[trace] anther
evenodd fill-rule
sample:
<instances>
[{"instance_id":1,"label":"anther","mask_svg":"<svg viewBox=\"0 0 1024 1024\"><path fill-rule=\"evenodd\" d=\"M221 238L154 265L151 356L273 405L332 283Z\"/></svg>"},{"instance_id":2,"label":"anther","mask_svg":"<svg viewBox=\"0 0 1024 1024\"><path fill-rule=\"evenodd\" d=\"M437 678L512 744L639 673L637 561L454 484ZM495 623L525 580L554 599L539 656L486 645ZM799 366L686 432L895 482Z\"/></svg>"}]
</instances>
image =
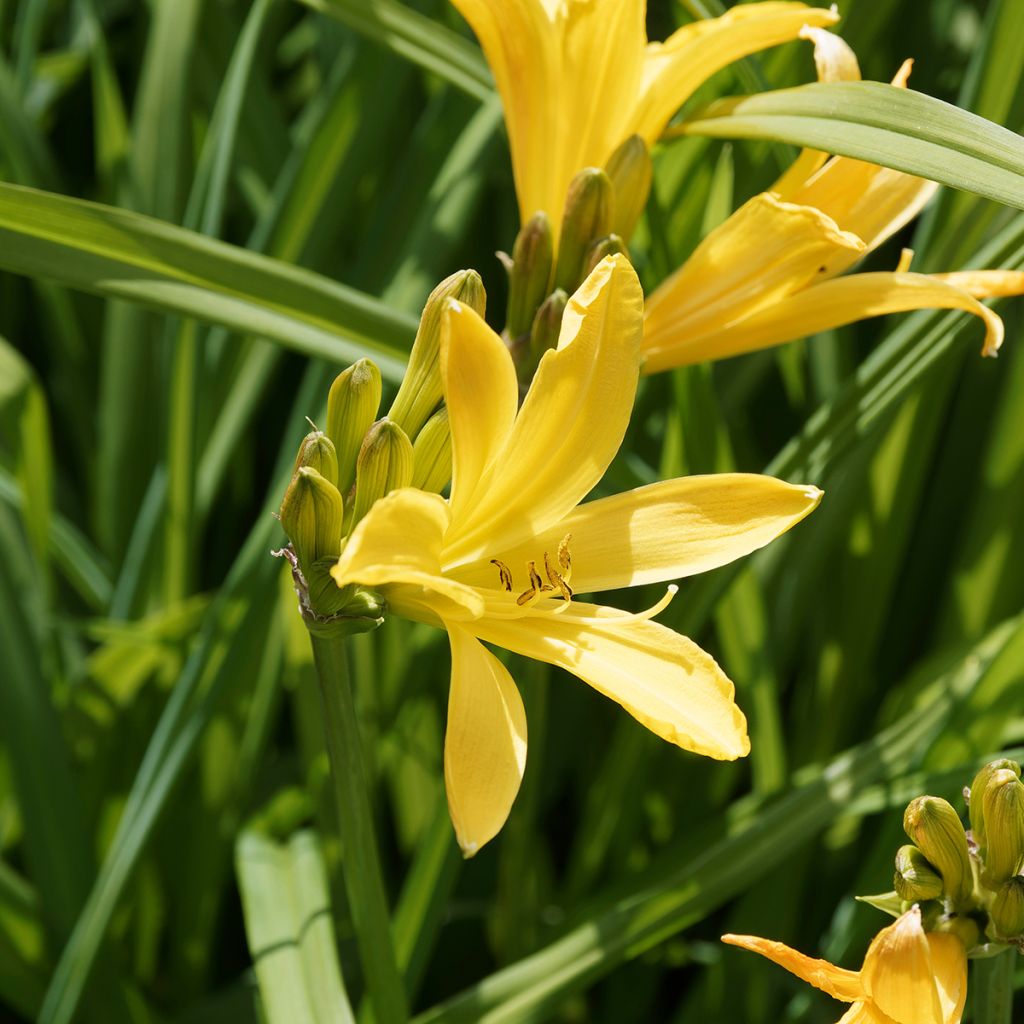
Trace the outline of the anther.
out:
<instances>
[{"instance_id":1,"label":"anther","mask_svg":"<svg viewBox=\"0 0 1024 1024\"><path fill-rule=\"evenodd\" d=\"M553 586L544 584L536 569L535 561L530 561L528 564L528 571L531 588L518 596L517 601L517 605L524 606L530 603L541 594L545 592L550 592L555 589Z\"/></svg>"},{"instance_id":2,"label":"anther","mask_svg":"<svg viewBox=\"0 0 1024 1024\"><path fill-rule=\"evenodd\" d=\"M497 559L490 559L491 564L498 568L500 584L505 591L512 592L513 588L513 580L511 572L506 564Z\"/></svg>"},{"instance_id":3,"label":"anther","mask_svg":"<svg viewBox=\"0 0 1024 1024\"><path fill-rule=\"evenodd\" d=\"M545 569L547 577L555 589L559 591L561 596L565 602L569 602L573 596L573 592L564 577L555 569L550 560L549 554L545 551L544 556Z\"/></svg>"},{"instance_id":4,"label":"anther","mask_svg":"<svg viewBox=\"0 0 1024 1024\"><path fill-rule=\"evenodd\" d=\"M571 540L571 533L565 536L560 543L558 549L558 560L563 580L567 582L571 577L571 557L568 546Z\"/></svg>"}]
</instances>

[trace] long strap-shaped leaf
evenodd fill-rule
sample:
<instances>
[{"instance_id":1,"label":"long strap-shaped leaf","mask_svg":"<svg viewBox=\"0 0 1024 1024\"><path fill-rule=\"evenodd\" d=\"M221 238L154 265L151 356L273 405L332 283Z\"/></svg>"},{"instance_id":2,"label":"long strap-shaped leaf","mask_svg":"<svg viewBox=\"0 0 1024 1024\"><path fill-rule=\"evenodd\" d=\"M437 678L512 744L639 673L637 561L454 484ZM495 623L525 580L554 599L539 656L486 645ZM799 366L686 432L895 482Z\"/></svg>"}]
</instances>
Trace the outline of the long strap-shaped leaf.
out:
<instances>
[{"instance_id":1,"label":"long strap-shaped leaf","mask_svg":"<svg viewBox=\"0 0 1024 1024\"><path fill-rule=\"evenodd\" d=\"M35 277L49 278L82 290L136 302L158 310L188 315L238 331L269 338L297 351L342 363L372 354L386 377L399 381L416 323L410 315L385 307L379 300L309 271L154 219L114 208L0 182L0 268Z\"/></svg>"},{"instance_id":2,"label":"long strap-shaped leaf","mask_svg":"<svg viewBox=\"0 0 1024 1024\"><path fill-rule=\"evenodd\" d=\"M757 138L781 141L884 165L1024 209L1024 138L981 117L924 94L875 82L815 83L753 96L715 102L675 129L672 133L734 138Z\"/></svg>"}]
</instances>

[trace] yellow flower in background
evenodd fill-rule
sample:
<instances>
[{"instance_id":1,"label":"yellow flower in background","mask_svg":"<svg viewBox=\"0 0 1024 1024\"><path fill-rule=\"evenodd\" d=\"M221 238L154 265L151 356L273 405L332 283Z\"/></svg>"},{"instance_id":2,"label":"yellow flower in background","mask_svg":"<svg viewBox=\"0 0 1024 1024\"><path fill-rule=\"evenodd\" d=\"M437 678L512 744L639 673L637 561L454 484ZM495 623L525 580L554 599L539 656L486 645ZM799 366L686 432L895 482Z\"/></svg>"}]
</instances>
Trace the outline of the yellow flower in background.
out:
<instances>
[{"instance_id":1,"label":"yellow flower in background","mask_svg":"<svg viewBox=\"0 0 1024 1024\"><path fill-rule=\"evenodd\" d=\"M733 686L712 658L690 640L652 621L674 592L645 613L634 614L576 600L573 592L588 593L667 581L712 569L759 548L806 516L820 501L820 491L762 476L733 474L670 480L580 505L601 478L621 444L631 414L639 372L643 300L638 278L624 256L604 259L568 302L557 347L544 355L521 408L513 360L501 339L467 306L450 301L441 321L441 372L454 449L451 499L405 487L376 502L346 542L332 575L338 585L360 584L380 592L393 612L447 629L453 657L444 759L447 796L459 844L468 857L495 835L507 818L525 768L527 732L523 703L509 672L480 640L564 668L615 701L655 733L680 747L716 758L733 759L749 752L745 719L735 703Z\"/></svg>"},{"instance_id":2,"label":"yellow flower in background","mask_svg":"<svg viewBox=\"0 0 1024 1024\"><path fill-rule=\"evenodd\" d=\"M838 1024L959 1024L966 1001L967 987L967 962L965 949L959 938L950 934L926 933L922 927L920 911L916 906L878 933L871 943L860 972L842 969L823 960L810 958L780 943L754 936L724 935L722 941L759 953L835 999L852 1004Z\"/></svg>"},{"instance_id":3,"label":"yellow flower in background","mask_svg":"<svg viewBox=\"0 0 1024 1024\"><path fill-rule=\"evenodd\" d=\"M890 169L851 159L806 150L770 191L754 197L705 238L682 267L658 287L647 299L643 349L646 373L761 349L875 316L926 308L960 309L981 317L986 326L984 355L995 355L1003 339L1003 323L979 298L1024 294L1024 273L998 270L925 275L907 271L911 254L906 251L896 271L840 275L914 218L937 189L935 183ZM836 35L808 27L801 35L814 40L819 76L823 81L860 79L856 56ZM905 86L911 65L907 61L892 84Z\"/></svg>"},{"instance_id":4,"label":"yellow flower in background","mask_svg":"<svg viewBox=\"0 0 1024 1024\"><path fill-rule=\"evenodd\" d=\"M539 210L550 215L555 233L573 175L586 167L604 167L615 149L634 133L651 146L680 106L714 73L746 55L795 39L804 25L826 26L839 20L834 12L794 2L754 3L736 7L723 16L683 26L662 43L649 43L646 34L646 0L451 0L478 37L503 102L521 218L524 223Z\"/></svg>"}]
</instances>

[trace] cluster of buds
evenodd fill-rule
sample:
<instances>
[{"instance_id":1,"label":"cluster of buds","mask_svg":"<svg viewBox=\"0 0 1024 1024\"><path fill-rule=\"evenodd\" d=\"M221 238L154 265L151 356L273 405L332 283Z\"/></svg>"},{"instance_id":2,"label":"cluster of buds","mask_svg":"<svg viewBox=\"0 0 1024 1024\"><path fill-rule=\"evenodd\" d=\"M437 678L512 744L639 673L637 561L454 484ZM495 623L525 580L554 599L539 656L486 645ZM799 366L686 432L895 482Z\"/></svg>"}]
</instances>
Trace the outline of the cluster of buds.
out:
<instances>
[{"instance_id":1,"label":"cluster of buds","mask_svg":"<svg viewBox=\"0 0 1024 1024\"><path fill-rule=\"evenodd\" d=\"M964 792L969 808L969 830L965 828L958 813L946 799L921 795L909 804L904 815L904 829L913 843L900 847L895 860L894 890L889 909L899 914L917 903L927 930L955 933L974 956L993 954L1010 945L1024 951L1024 799L1020 764L1006 758L986 764Z\"/></svg>"},{"instance_id":2,"label":"cluster of buds","mask_svg":"<svg viewBox=\"0 0 1024 1024\"><path fill-rule=\"evenodd\" d=\"M647 146L639 136L631 136L615 151L604 168L589 167L578 172L570 184L561 223L557 248L548 213L539 210L521 227L510 256L500 253L509 276L509 293L504 336L514 358L521 383L527 386L543 353L556 345L567 299L605 256L626 251L627 243L645 207L652 181L652 166Z\"/></svg>"},{"instance_id":3,"label":"cluster of buds","mask_svg":"<svg viewBox=\"0 0 1024 1024\"><path fill-rule=\"evenodd\" d=\"M382 394L381 372L370 359L361 359L338 375L329 390L325 430L313 429L300 443L292 477L278 515L291 544L278 553L289 559L302 613L310 629L347 627L351 632L372 628L383 620L383 604L378 596L362 587L337 588L330 574L351 531L377 501L396 489L411 486L440 493L450 482L452 462L448 414L443 405L440 366L441 315L446 302L457 299L483 316L486 298L481 280L475 271L461 271L446 279L431 293L424 308L405 377L387 415L379 417Z\"/></svg>"}]
</instances>

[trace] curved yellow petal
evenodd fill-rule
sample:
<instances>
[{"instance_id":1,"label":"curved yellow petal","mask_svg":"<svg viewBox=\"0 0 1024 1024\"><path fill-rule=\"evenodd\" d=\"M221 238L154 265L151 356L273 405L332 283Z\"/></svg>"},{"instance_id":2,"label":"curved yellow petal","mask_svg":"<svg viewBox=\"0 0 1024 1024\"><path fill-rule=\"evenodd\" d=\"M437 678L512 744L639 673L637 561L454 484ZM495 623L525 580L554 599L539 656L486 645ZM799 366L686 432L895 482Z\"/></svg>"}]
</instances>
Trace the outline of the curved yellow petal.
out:
<instances>
[{"instance_id":1,"label":"curved yellow petal","mask_svg":"<svg viewBox=\"0 0 1024 1024\"><path fill-rule=\"evenodd\" d=\"M972 270L929 275L934 279L959 288L978 299L987 298L1018 296L1024 294L1024 272L1003 270Z\"/></svg>"},{"instance_id":2,"label":"curved yellow petal","mask_svg":"<svg viewBox=\"0 0 1024 1024\"><path fill-rule=\"evenodd\" d=\"M690 640L661 625L619 611L573 601L561 615L546 608L535 608L522 617L507 620L485 616L470 627L479 638L532 658L562 667L616 702L651 731L682 748L717 759L732 760L750 752L745 718L734 702L734 687L713 659Z\"/></svg>"},{"instance_id":3,"label":"curved yellow petal","mask_svg":"<svg viewBox=\"0 0 1024 1024\"><path fill-rule=\"evenodd\" d=\"M836 999L846 1002L863 1000L865 995L858 973L837 967L827 961L809 957L779 942L749 935L727 934L721 937L723 942L757 953L771 960L802 980Z\"/></svg>"},{"instance_id":4,"label":"curved yellow petal","mask_svg":"<svg viewBox=\"0 0 1024 1024\"><path fill-rule=\"evenodd\" d=\"M561 18L557 4L547 4L539 0L451 0L470 25L479 40L502 100L509 139L516 188L523 223L538 210L547 210L556 224L566 198L563 186L560 196L551 171L551 154L558 145L560 108L557 99L561 90Z\"/></svg>"},{"instance_id":5,"label":"curved yellow petal","mask_svg":"<svg viewBox=\"0 0 1024 1024\"><path fill-rule=\"evenodd\" d=\"M512 546L560 521L598 483L621 443L631 413L637 381L643 298L638 278L624 255L603 259L571 299L564 314L558 348L545 354L503 450L484 474L469 507L459 506L446 542L444 560L447 567L492 555L488 553Z\"/></svg>"},{"instance_id":6,"label":"curved yellow petal","mask_svg":"<svg viewBox=\"0 0 1024 1024\"><path fill-rule=\"evenodd\" d=\"M502 455L516 416L518 405L518 383L512 359L505 345L474 310L453 300L442 314L440 352L442 384L451 429L453 462L451 496L452 519L458 520L462 512L473 503L482 477L490 465Z\"/></svg>"},{"instance_id":7,"label":"curved yellow petal","mask_svg":"<svg viewBox=\"0 0 1024 1024\"><path fill-rule=\"evenodd\" d=\"M869 947L861 973L862 984L871 1001L882 1011L900 1024L946 1024L946 1016L941 1005L933 970L930 944L921 924L920 910L916 906L876 935Z\"/></svg>"},{"instance_id":8,"label":"curved yellow petal","mask_svg":"<svg viewBox=\"0 0 1024 1024\"><path fill-rule=\"evenodd\" d=\"M734 7L721 17L694 22L679 29L663 43L652 43L647 47L640 98L633 116L632 132L641 135L650 145L655 142L672 116L697 88L715 73L740 58L770 47L796 39L804 25L825 27L838 21L838 15L829 10L790 2L764 2Z\"/></svg>"},{"instance_id":9,"label":"curved yellow petal","mask_svg":"<svg viewBox=\"0 0 1024 1024\"><path fill-rule=\"evenodd\" d=\"M444 771L449 811L460 847L465 857L471 857L500 830L507 818L519 789L525 769L527 750L527 722L522 700L514 682L505 667L469 633L455 625L448 625L452 658L452 668L444 752Z\"/></svg>"},{"instance_id":10,"label":"curved yellow petal","mask_svg":"<svg viewBox=\"0 0 1024 1024\"><path fill-rule=\"evenodd\" d=\"M966 291L936 277L921 274L876 272L853 275L816 284L723 331L689 339L677 348L650 352L644 368L646 372L754 351L872 317L921 309L959 309L977 316L985 323L986 332L982 355L994 356L1003 342L1004 328L1001 319Z\"/></svg>"},{"instance_id":11,"label":"curved yellow petal","mask_svg":"<svg viewBox=\"0 0 1024 1024\"><path fill-rule=\"evenodd\" d=\"M453 607L468 617L478 617L484 610L483 599L474 589L441 576L440 554L449 519L448 503L438 495L407 488L395 491L375 503L350 536L331 574L339 587L355 583L374 588L397 584L422 593L424 602L431 605L431 595L439 595L438 607L447 615L453 614Z\"/></svg>"},{"instance_id":12,"label":"curved yellow petal","mask_svg":"<svg viewBox=\"0 0 1024 1024\"><path fill-rule=\"evenodd\" d=\"M836 1024L898 1024L871 1003L867 1002L856 1002L850 1008L840 1019Z\"/></svg>"},{"instance_id":13,"label":"curved yellow petal","mask_svg":"<svg viewBox=\"0 0 1024 1024\"><path fill-rule=\"evenodd\" d=\"M865 251L861 239L840 229L833 220L815 207L784 202L767 192L749 200L703 240L690 258L649 297L645 312L642 352L645 358L645 373L715 357L691 357L688 350L695 342L709 344L734 324L806 287L822 274L829 261L841 253L857 258Z\"/></svg>"},{"instance_id":14,"label":"curved yellow petal","mask_svg":"<svg viewBox=\"0 0 1024 1024\"><path fill-rule=\"evenodd\" d=\"M942 1016L942 1024L960 1024L967 997L967 961L965 949L962 942L953 935L929 933L927 937L930 951L932 971L938 993Z\"/></svg>"},{"instance_id":15,"label":"curved yellow petal","mask_svg":"<svg viewBox=\"0 0 1024 1024\"><path fill-rule=\"evenodd\" d=\"M822 493L815 487L791 484L766 476L751 474L717 474L664 481L579 506L554 527L515 548L492 553L517 575L530 559L542 566L544 551L554 557L563 538L571 534L572 587L579 594L673 580L711 570L762 547L800 521L818 505ZM460 582L492 588L496 579L494 567L484 561L456 573Z\"/></svg>"}]
</instances>

